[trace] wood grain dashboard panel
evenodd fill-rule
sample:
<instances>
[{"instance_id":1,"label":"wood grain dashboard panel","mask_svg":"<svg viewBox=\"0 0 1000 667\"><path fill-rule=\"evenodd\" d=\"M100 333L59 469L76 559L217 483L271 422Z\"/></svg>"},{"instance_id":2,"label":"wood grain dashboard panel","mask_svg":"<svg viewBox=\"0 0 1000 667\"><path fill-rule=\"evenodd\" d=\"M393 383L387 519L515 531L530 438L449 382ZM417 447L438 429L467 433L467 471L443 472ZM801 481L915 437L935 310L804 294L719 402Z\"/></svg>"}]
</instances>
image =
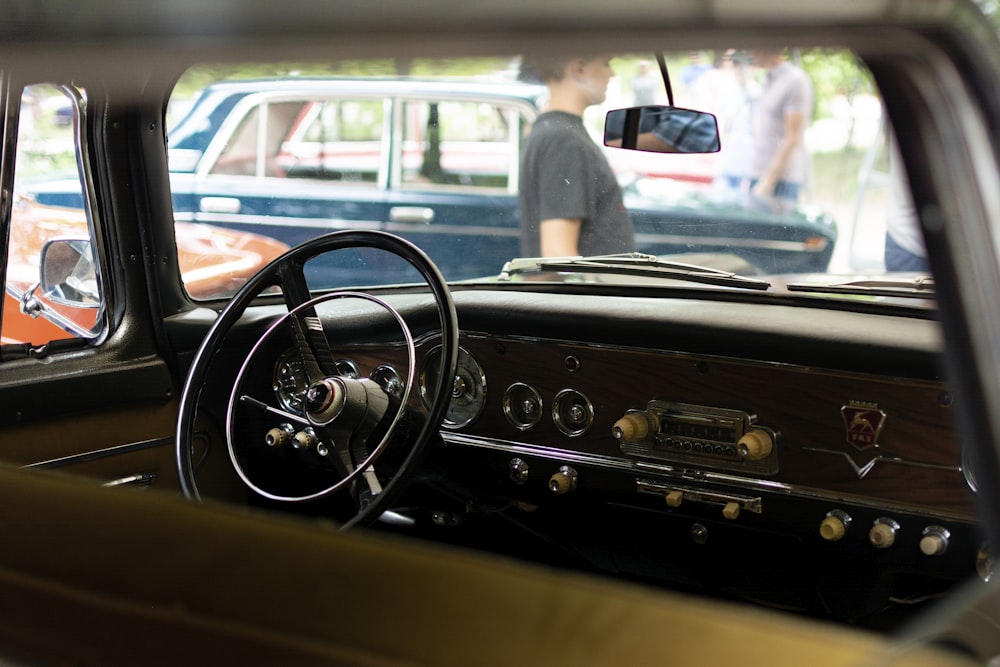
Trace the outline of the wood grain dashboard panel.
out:
<instances>
[{"instance_id":1,"label":"wood grain dashboard panel","mask_svg":"<svg viewBox=\"0 0 1000 667\"><path fill-rule=\"evenodd\" d=\"M682 472L717 471L736 481L765 484L794 493L863 502L875 507L918 509L949 517L974 518L975 498L963 476L961 442L954 425L952 398L944 383L693 354L470 334L463 334L462 344L484 368L487 382L485 407L476 420L454 432L467 436L616 459L629 458L611 432L615 422L630 410L644 410L651 400L744 412L777 433L778 471L766 474L740 470L739 462L721 468L710 460L661 461ZM554 397L567 388L587 396L593 407L594 420L583 434L573 437L560 432L550 414ZM532 386L543 400L543 418L528 430L519 429L504 416L503 401L506 389L517 382ZM874 445L862 448L848 440L853 417L884 413L884 424ZM388 360L384 350L349 351L362 370ZM434 344L426 340L420 346L421 358ZM857 402L863 409L846 409Z\"/></svg>"}]
</instances>

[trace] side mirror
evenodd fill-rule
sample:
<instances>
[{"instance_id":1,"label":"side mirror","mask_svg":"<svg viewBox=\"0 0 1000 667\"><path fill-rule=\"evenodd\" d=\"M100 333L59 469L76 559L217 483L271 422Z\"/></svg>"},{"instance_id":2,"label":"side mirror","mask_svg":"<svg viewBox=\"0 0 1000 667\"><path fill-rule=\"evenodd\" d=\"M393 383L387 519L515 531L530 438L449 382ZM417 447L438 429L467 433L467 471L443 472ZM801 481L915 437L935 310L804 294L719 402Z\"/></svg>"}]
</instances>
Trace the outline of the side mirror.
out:
<instances>
[{"instance_id":1,"label":"side mirror","mask_svg":"<svg viewBox=\"0 0 1000 667\"><path fill-rule=\"evenodd\" d=\"M709 113L668 106L653 105L608 111L606 118L604 142L607 146L650 152L696 154L719 152L721 148L717 118Z\"/></svg>"},{"instance_id":2,"label":"side mirror","mask_svg":"<svg viewBox=\"0 0 1000 667\"><path fill-rule=\"evenodd\" d=\"M89 239L81 238L48 240L42 248L40 263L40 286L43 295L51 302L78 308L100 308L101 298L96 270Z\"/></svg>"}]
</instances>

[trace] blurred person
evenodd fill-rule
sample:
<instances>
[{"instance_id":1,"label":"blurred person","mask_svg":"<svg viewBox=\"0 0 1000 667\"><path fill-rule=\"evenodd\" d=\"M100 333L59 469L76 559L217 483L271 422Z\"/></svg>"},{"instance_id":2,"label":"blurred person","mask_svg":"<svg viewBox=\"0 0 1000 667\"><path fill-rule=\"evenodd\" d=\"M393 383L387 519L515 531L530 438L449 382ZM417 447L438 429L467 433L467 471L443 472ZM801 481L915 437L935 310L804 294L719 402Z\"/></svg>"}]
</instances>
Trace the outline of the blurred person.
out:
<instances>
[{"instance_id":1,"label":"blurred person","mask_svg":"<svg viewBox=\"0 0 1000 667\"><path fill-rule=\"evenodd\" d=\"M808 75L800 68L787 61L783 49L756 49L750 52L754 62L766 71L765 79L755 106L754 121L754 155L750 171L751 206L784 212L795 210L806 175L807 163L804 136L812 111L813 89Z\"/></svg>"},{"instance_id":2,"label":"blurred person","mask_svg":"<svg viewBox=\"0 0 1000 667\"><path fill-rule=\"evenodd\" d=\"M886 230L884 256L885 270L891 272L912 272L929 273L930 269L924 245L922 233L910 192L897 143L893 139L890 143L889 154L889 208L886 218Z\"/></svg>"},{"instance_id":3,"label":"blurred person","mask_svg":"<svg viewBox=\"0 0 1000 667\"><path fill-rule=\"evenodd\" d=\"M743 202L748 192L749 172L754 153L753 126L754 105L761 89L753 78L747 54L730 48L720 53L715 60L715 68L700 78L693 92L697 107L713 113L717 117L722 149L716 162L712 190L713 196L722 202Z\"/></svg>"},{"instance_id":4,"label":"blurred person","mask_svg":"<svg viewBox=\"0 0 1000 667\"><path fill-rule=\"evenodd\" d=\"M688 54L688 63L681 68L680 73L680 77L682 84L686 90L691 90L696 84L699 78L704 74L710 71L714 66L710 63L705 61L703 54L699 51L693 51Z\"/></svg>"},{"instance_id":5,"label":"blurred person","mask_svg":"<svg viewBox=\"0 0 1000 667\"><path fill-rule=\"evenodd\" d=\"M638 64L638 70L636 76L632 79L631 84L634 106L643 106L655 104L658 90L664 85L660 77L653 72L648 61L640 61Z\"/></svg>"},{"instance_id":6,"label":"blurred person","mask_svg":"<svg viewBox=\"0 0 1000 667\"><path fill-rule=\"evenodd\" d=\"M522 152L519 187L519 208L521 236L521 253L524 257L595 255L634 251L635 247L633 224L625 208L617 179L601 147L592 139L583 122L584 111L589 107L603 102L613 73L608 55L524 58L519 79L545 83L549 92L548 103L534 122Z\"/></svg>"}]
</instances>

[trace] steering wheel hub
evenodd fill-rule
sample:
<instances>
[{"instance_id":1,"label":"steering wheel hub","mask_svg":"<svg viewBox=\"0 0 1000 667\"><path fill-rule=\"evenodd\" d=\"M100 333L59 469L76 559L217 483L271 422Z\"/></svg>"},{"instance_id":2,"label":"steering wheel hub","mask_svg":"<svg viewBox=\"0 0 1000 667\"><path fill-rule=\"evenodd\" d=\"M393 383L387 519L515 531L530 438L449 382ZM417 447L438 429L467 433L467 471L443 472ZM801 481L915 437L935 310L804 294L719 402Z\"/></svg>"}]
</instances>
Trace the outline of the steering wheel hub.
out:
<instances>
[{"instance_id":1,"label":"steering wheel hub","mask_svg":"<svg viewBox=\"0 0 1000 667\"><path fill-rule=\"evenodd\" d=\"M305 410L311 422L319 424L329 423L338 417L343 410L347 399L347 390L340 378L327 378L312 384L307 390L305 396Z\"/></svg>"}]
</instances>

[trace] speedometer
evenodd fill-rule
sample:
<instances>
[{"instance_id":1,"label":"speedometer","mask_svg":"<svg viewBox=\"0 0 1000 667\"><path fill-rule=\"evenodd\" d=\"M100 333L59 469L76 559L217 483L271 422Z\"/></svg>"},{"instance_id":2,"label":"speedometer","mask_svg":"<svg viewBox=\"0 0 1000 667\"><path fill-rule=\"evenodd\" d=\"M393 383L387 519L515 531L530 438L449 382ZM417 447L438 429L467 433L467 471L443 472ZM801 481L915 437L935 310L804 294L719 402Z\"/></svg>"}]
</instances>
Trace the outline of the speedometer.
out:
<instances>
[{"instance_id":1,"label":"speedometer","mask_svg":"<svg viewBox=\"0 0 1000 667\"><path fill-rule=\"evenodd\" d=\"M450 403L443 422L444 427L454 429L460 428L473 422L480 414L485 406L486 396L486 376L480 364L471 353L460 346L456 374L453 384ZM441 362L441 348L437 347L428 354L424 361L420 375L420 395L425 406L430 407L430 391L437 383Z\"/></svg>"}]
</instances>

